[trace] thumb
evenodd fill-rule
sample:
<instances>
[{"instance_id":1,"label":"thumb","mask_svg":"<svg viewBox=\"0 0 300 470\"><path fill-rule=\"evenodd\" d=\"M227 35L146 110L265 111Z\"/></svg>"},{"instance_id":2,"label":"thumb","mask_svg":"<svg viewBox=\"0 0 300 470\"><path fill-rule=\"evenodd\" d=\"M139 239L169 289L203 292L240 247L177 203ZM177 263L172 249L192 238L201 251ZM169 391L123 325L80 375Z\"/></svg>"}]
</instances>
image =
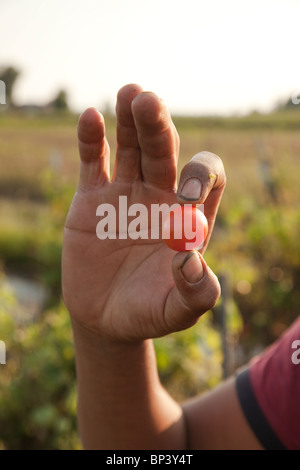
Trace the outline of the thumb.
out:
<instances>
[{"instance_id":1,"label":"thumb","mask_svg":"<svg viewBox=\"0 0 300 470\"><path fill-rule=\"evenodd\" d=\"M188 328L195 324L204 313L214 307L220 295L220 285L218 279L205 262L201 254L197 251L180 252L175 255L172 265L172 272L175 285L170 292L165 305L165 319L169 329L173 331L177 331Z\"/></svg>"}]
</instances>

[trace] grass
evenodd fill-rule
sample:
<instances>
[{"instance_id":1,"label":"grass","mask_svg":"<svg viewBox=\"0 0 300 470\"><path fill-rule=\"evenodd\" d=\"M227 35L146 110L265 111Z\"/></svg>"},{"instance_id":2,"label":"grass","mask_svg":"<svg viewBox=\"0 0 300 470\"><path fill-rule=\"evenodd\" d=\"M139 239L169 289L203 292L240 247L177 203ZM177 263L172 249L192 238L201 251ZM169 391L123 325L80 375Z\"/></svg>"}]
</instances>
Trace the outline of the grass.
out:
<instances>
[{"instance_id":1,"label":"grass","mask_svg":"<svg viewBox=\"0 0 300 470\"><path fill-rule=\"evenodd\" d=\"M21 114L0 114L0 228L0 255L5 261L9 261L9 244L13 245L15 254L20 243L13 243L13 239L34 239L40 233L53 232L53 223L59 232L62 228L65 214L77 184L79 169L76 128L78 115L58 115L25 117ZM271 180L279 195L280 202L287 204L299 204L300 192L292 189L298 186L300 172L298 162L300 150L300 140L297 129L300 123L300 113L292 112L283 112L269 115L254 115L243 117L220 118L214 117L173 117L181 140L180 156L178 167L178 178L182 168L194 154L202 150L208 150L219 155L223 160L227 176L227 184L220 210L220 222L224 213L228 217L228 211L233 211L233 205L243 197L256 204L261 206L271 201L267 182L263 170L263 162L267 160ZM113 170L116 143L114 118L110 115L106 120L107 135L111 150L111 173Z\"/></svg>"},{"instance_id":2,"label":"grass","mask_svg":"<svg viewBox=\"0 0 300 470\"><path fill-rule=\"evenodd\" d=\"M297 131L300 127L300 114L291 112L271 115L254 115L238 118L193 118L173 117L181 138L181 153L179 163L179 169L196 153L201 150L208 150L220 155L224 162L228 176L229 188L232 182L240 182L244 189L245 178L250 182L259 181L257 164L262 157L268 157L275 173L280 171L280 165L293 164L299 153L300 143ZM15 191L22 196L27 192L33 197L43 183L42 178L44 171L50 168L57 172L57 178L61 181L68 181L75 186L78 175L78 157L76 135L76 125L78 117L72 115L67 118L49 116L44 118L1 115L0 120L0 189L2 193ZM115 151L115 137L114 118L109 118L107 125L107 133L112 155L112 167Z\"/></svg>"}]
</instances>

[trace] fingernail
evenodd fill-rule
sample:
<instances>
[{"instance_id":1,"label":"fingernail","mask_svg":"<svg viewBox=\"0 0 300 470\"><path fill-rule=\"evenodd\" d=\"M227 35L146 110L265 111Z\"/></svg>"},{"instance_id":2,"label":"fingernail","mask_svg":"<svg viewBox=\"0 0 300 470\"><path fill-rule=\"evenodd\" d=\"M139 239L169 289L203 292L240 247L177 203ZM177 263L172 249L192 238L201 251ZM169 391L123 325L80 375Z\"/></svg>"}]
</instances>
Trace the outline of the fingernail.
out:
<instances>
[{"instance_id":1,"label":"fingernail","mask_svg":"<svg viewBox=\"0 0 300 470\"><path fill-rule=\"evenodd\" d=\"M189 178L185 183L181 191L180 198L181 198L187 201L196 201L200 199L202 187L200 180L197 178Z\"/></svg>"},{"instance_id":2,"label":"fingernail","mask_svg":"<svg viewBox=\"0 0 300 470\"><path fill-rule=\"evenodd\" d=\"M188 253L183 262L181 266L181 270L184 277L188 282L193 283L200 281L203 276L203 268L202 263L197 252L191 252L189 253Z\"/></svg>"}]
</instances>

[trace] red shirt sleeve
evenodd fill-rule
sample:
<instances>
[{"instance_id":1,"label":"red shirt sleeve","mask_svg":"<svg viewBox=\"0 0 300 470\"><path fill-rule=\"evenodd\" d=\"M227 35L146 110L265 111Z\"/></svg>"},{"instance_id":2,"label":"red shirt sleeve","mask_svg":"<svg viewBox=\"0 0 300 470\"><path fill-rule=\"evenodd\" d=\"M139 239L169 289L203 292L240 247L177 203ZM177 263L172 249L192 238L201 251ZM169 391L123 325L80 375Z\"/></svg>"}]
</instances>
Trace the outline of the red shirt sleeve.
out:
<instances>
[{"instance_id":1,"label":"red shirt sleeve","mask_svg":"<svg viewBox=\"0 0 300 470\"><path fill-rule=\"evenodd\" d=\"M271 427L285 447L289 449L300 450L300 318L298 318L290 328L270 347L258 358L250 362L250 380L255 396L262 411L269 423Z\"/></svg>"}]
</instances>

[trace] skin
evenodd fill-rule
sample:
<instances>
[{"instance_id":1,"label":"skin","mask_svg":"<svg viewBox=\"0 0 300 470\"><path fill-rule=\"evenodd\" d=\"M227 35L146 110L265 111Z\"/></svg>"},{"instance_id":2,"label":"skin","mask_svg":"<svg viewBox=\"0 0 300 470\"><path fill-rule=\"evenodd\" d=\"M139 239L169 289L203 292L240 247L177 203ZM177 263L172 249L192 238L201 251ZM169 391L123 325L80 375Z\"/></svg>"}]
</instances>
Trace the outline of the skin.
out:
<instances>
[{"instance_id":1,"label":"skin","mask_svg":"<svg viewBox=\"0 0 300 470\"><path fill-rule=\"evenodd\" d=\"M78 390L78 416L80 432L84 448L91 449L160 449L215 448L261 448L246 423L239 407L232 379L214 393L183 405L176 403L163 388L159 379L152 339L190 327L208 310L214 306L220 294L219 282L204 260L203 255L208 245L226 181L224 167L219 157L209 152L198 153L182 170L177 188L177 163L179 155L179 137L166 107L162 100L153 93L143 91L139 85L129 83L119 91L116 104L117 126L117 148L113 178L109 178L110 158L103 117L93 108L89 108L81 115L78 126L78 135L80 159L80 176L77 190L65 223L62 262L62 284L64 300L72 321L76 359ZM202 252L176 253L159 240L99 240L96 235L96 207L104 202L117 206L119 195L127 195L129 204L142 203L149 208L152 203L204 203L208 226L208 233ZM184 183L195 177L201 186L195 199L183 190ZM239 426L237 434L229 423Z\"/></svg>"}]
</instances>

